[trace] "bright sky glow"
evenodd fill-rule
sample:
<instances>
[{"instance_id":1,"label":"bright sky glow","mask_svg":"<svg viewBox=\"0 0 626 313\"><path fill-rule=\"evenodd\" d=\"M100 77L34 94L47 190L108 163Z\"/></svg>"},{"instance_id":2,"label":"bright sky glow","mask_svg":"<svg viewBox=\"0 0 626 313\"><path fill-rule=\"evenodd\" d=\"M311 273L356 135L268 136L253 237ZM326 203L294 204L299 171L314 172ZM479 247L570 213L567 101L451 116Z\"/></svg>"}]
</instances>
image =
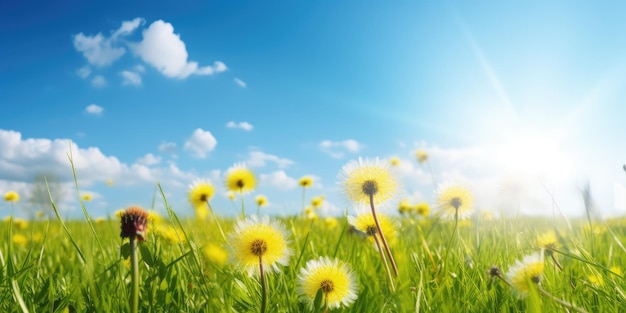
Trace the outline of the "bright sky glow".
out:
<instances>
[{"instance_id":1,"label":"bright sky glow","mask_svg":"<svg viewBox=\"0 0 626 313\"><path fill-rule=\"evenodd\" d=\"M432 202L436 183L459 180L470 184L475 191L477 209L534 214L551 213L554 206L548 189L568 215L583 215L580 189L589 182L598 211L604 216L626 214L626 173L621 169L626 160L626 104L626 35L625 2L574 2L564 0L500 3L400 1L389 4L370 1L258 3L254 1L211 3L123 3L123 11L118 4L72 1L62 6L46 1L2 2L0 11L0 195L12 189L21 194L19 215L27 215L35 177L46 174L57 178L60 188L58 203L66 216L81 217L67 154L71 147L82 192L93 195L87 209L97 218L133 204L150 208L157 181L162 185L170 204L183 215L193 214L186 197L189 184L198 179L210 180L217 188L212 205L219 214L234 216L239 212L226 195L223 173L235 163L244 162L257 176L259 188L245 199L252 205L255 195L268 196L268 214L296 214L302 207L298 178L311 175L316 183L307 192L307 198L324 195L326 200L321 215L337 215L351 209L337 188L337 175L344 164L359 157L398 158L404 195L412 201ZM429 155L429 164L417 164L415 150L424 149ZM0 202L0 216L9 214L8 204Z\"/></svg>"}]
</instances>

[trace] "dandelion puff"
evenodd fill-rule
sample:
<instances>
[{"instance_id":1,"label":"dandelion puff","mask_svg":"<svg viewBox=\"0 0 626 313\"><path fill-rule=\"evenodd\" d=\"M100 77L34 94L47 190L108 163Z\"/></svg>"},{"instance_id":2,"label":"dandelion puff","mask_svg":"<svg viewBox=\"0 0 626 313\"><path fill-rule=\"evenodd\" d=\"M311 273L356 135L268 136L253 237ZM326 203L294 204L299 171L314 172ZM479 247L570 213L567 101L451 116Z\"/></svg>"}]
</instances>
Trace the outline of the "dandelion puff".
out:
<instances>
[{"instance_id":1,"label":"dandelion puff","mask_svg":"<svg viewBox=\"0 0 626 313\"><path fill-rule=\"evenodd\" d=\"M520 298L526 297L532 285L536 285L541 282L544 269L544 263L543 252L525 256L522 260L518 260L509 270L506 275L508 281L509 281L514 293Z\"/></svg>"},{"instance_id":2,"label":"dandelion puff","mask_svg":"<svg viewBox=\"0 0 626 313\"><path fill-rule=\"evenodd\" d=\"M344 165L338 177L345 193L350 200L361 205L370 205L370 197L373 197L373 204L377 206L395 197L399 188L399 185L396 178L389 169L389 163L377 158L373 160L360 158L357 160L353 160Z\"/></svg>"},{"instance_id":3,"label":"dandelion puff","mask_svg":"<svg viewBox=\"0 0 626 313\"><path fill-rule=\"evenodd\" d=\"M301 301L308 303L310 307L313 307L315 298L319 290L322 292L325 305L328 309L334 309L342 307L340 306L349 307L357 298L358 287L355 272L345 263L336 259L331 259L327 257L320 257L320 258L308 261L304 268L302 268L298 276L298 291L301 296Z\"/></svg>"},{"instance_id":4,"label":"dandelion puff","mask_svg":"<svg viewBox=\"0 0 626 313\"><path fill-rule=\"evenodd\" d=\"M473 208L473 197L470 189L460 184L450 183L446 183L439 186L436 192L437 205L445 217L450 219L454 219L457 214L459 219L463 219L468 217L471 215Z\"/></svg>"},{"instance_id":5,"label":"dandelion puff","mask_svg":"<svg viewBox=\"0 0 626 313\"><path fill-rule=\"evenodd\" d=\"M268 273L273 272L280 272L280 265L287 266L293 251L288 246L287 232L285 227L279 220L272 220L267 216L260 218L254 215L243 220L238 220L233 230L229 235L230 250L231 262L236 264L250 275L256 274L259 267L259 258L261 258L264 267Z\"/></svg>"}]
</instances>

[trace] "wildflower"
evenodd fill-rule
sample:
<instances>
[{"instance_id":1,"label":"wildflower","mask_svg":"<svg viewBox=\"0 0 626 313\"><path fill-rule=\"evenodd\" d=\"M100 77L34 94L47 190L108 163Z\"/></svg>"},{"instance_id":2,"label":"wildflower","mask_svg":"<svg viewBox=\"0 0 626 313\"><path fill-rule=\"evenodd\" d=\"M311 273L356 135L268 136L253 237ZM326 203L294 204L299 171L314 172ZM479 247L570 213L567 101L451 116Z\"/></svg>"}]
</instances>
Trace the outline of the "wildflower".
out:
<instances>
[{"instance_id":1,"label":"wildflower","mask_svg":"<svg viewBox=\"0 0 626 313\"><path fill-rule=\"evenodd\" d=\"M153 224L155 225L163 223L163 218L158 212L151 210L148 213L148 221Z\"/></svg>"},{"instance_id":2,"label":"wildflower","mask_svg":"<svg viewBox=\"0 0 626 313\"><path fill-rule=\"evenodd\" d=\"M389 160L389 164L394 167L395 167L399 166L401 162L399 158L397 157L391 157Z\"/></svg>"},{"instance_id":3,"label":"wildflower","mask_svg":"<svg viewBox=\"0 0 626 313\"><path fill-rule=\"evenodd\" d=\"M92 200L92 195L88 193L86 193L82 195L82 200L86 202L88 202Z\"/></svg>"},{"instance_id":4,"label":"wildflower","mask_svg":"<svg viewBox=\"0 0 626 313\"><path fill-rule=\"evenodd\" d=\"M301 177L298 183L301 187L306 188L311 187L313 184L313 180L312 178L308 176Z\"/></svg>"},{"instance_id":5,"label":"wildflower","mask_svg":"<svg viewBox=\"0 0 626 313\"><path fill-rule=\"evenodd\" d=\"M12 238L13 243L18 246L23 247L27 246L28 240L24 235L20 234L14 234Z\"/></svg>"},{"instance_id":6,"label":"wildflower","mask_svg":"<svg viewBox=\"0 0 626 313\"><path fill-rule=\"evenodd\" d=\"M239 266L252 275L259 266L260 259L264 268L269 271L279 272L279 265L287 266L292 252L288 246L287 233L284 225L280 222L276 220L271 220L265 215L262 219L256 216L252 216L243 220L239 220L236 224L233 231L229 236L229 241L233 260L237 262Z\"/></svg>"},{"instance_id":7,"label":"wildflower","mask_svg":"<svg viewBox=\"0 0 626 313\"><path fill-rule=\"evenodd\" d=\"M16 202L20 200L20 197L18 193L14 191L7 191L4 196L4 200L7 202Z\"/></svg>"},{"instance_id":8,"label":"wildflower","mask_svg":"<svg viewBox=\"0 0 626 313\"><path fill-rule=\"evenodd\" d=\"M155 233L162 239L171 244L180 244L185 242L185 238L180 236L179 235L174 227L167 225L169 226L160 225L162 226L157 226L157 229Z\"/></svg>"},{"instance_id":9,"label":"wildflower","mask_svg":"<svg viewBox=\"0 0 626 313\"><path fill-rule=\"evenodd\" d=\"M267 198L263 195L258 195L257 197L256 195L255 201L257 205L257 206L262 207L266 206L268 202Z\"/></svg>"},{"instance_id":10,"label":"wildflower","mask_svg":"<svg viewBox=\"0 0 626 313\"><path fill-rule=\"evenodd\" d=\"M190 190L188 195L190 203L191 203L193 208L195 208L207 206L207 202L213 197L215 191L213 186L209 182L201 180L196 180L193 184L189 186Z\"/></svg>"},{"instance_id":11,"label":"wildflower","mask_svg":"<svg viewBox=\"0 0 626 313\"><path fill-rule=\"evenodd\" d=\"M544 270L544 262L542 253L537 253L525 256L523 260L518 260L509 270L506 275L515 293L521 298L525 297L533 284L539 284L541 281L541 276Z\"/></svg>"},{"instance_id":12,"label":"wildflower","mask_svg":"<svg viewBox=\"0 0 626 313\"><path fill-rule=\"evenodd\" d=\"M28 221L25 220L21 218L14 218L13 221L13 227L14 225L15 229L22 230L27 229L29 224Z\"/></svg>"},{"instance_id":13,"label":"wildflower","mask_svg":"<svg viewBox=\"0 0 626 313\"><path fill-rule=\"evenodd\" d=\"M590 275L587 277L590 283L596 287L601 287L604 285L604 281L603 277L599 274L594 274Z\"/></svg>"},{"instance_id":14,"label":"wildflower","mask_svg":"<svg viewBox=\"0 0 626 313\"><path fill-rule=\"evenodd\" d=\"M228 253L221 247L213 243L210 243L203 248L202 247L202 252L205 257L211 262L217 265L222 266L225 264L228 258Z\"/></svg>"},{"instance_id":15,"label":"wildflower","mask_svg":"<svg viewBox=\"0 0 626 313\"><path fill-rule=\"evenodd\" d=\"M232 167L227 170L226 175L226 179L225 183L228 190L242 194L249 192L254 190L256 186L256 179L254 175L250 170L246 168L244 164L238 163Z\"/></svg>"},{"instance_id":16,"label":"wildflower","mask_svg":"<svg viewBox=\"0 0 626 313\"><path fill-rule=\"evenodd\" d=\"M427 153L423 150L419 149L421 150L416 151L416 154L415 154L417 161L421 164L427 161L429 157Z\"/></svg>"},{"instance_id":17,"label":"wildflower","mask_svg":"<svg viewBox=\"0 0 626 313\"><path fill-rule=\"evenodd\" d=\"M557 249L558 248L558 244L559 242L555 232L553 231L548 231L548 232L538 235L537 238L538 246L546 251L544 251L544 252L546 256L551 256L553 253L553 249Z\"/></svg>"},{"instance_id":18,"label":"wildflower","mask_svg":"<svg viewBox=\"0 0 626 313\"><path fill-rule=\"evenodd\" d=\"M401 200L398 206L398 212L401 214L406 214L410 212L411 210L411 206L408 200L409 199L404 199L402 200Z\"/></svg>"},{"instance_id":19,"label":"wildflower","mask_svg":"<svg viewBox=\"0 0 626 313\"><path fill-rule=\"evenodd\" d=\"M449 184L440 185L437 191L437 202L438 206L445 216L450 218L461 219L468 217L472 213L473 198L469 189L461 185L453 184L447 183Z\"/></svg>"},{"instance_id":20,"label":"wildflower","mask_svg":"<svg viewBox=\"0 0 626 313\"><path fill-rule=\"evenodd\" d=\"M428 203L426 202L420 202L414 206L414 209L417 214L422 216L425 217L429 215L430 211L430 207Z\"/></svg>"},{"instance_id":21,"label":"wildflower","mask_svg":"<svg viewBox=\"0 0 626 313\"><path fill-rule=\"evenodd\" d=\"M364 233L373 241L374 241L373 235L374 236L378 235L378 230L374 219L371 214L360 214L356 216L348 216L348 222L355 227L355 229ZM395 243L397 236L397 231L396 226L392 220L388 216L381 214L377 215L380 226L382 230L386 235L389 241L389 243L393 245Z\"/></svg>"},{"instance_id":22,"label":"wildflower","mask_svg":"<svg viewBox=\"0 0 626 313\"><path fill-rule=\"evenodd\" d=\"M321 207L325 198L323 195L321 196L315 197L311 199L311 206L316 209L322 208Z\"/></svg>"},{"instance_id":23,"label":"wildflower","mask_svg":"<svg viewBox=\"0 0 626 313\"><path fill-rule=\"evenodd\" d=\"M357 281L354 273L348 265L336 259L331 259L327 257L319 257L321 258L308 261L305 267L301 269L298 279L299 283L298 287L298 291L301 295L301 300L308 303L310 307L313 307L316 296L320 289L323 296L323 301L327 309L331 309L340 308L341 306L348 307L357 299Z\"/></svg>"},{"instance_id":24,"label":"wildflower","mask_svg":"<svg viewBox=\"0 0 626 313\"><path fill-rule=\"evenodd\" d=\"M124 211L121 215L121 234L120 234L122 238L132 238L137 237L139 241L144 241L147 230L148 213L139 207L130 207Z\"/></svg>"},{"instance_id":25,"label":"wildflower","mask_svg":"<svg viewBox=\"0 0 626 313\"><path fill-rule=\"evenodd\" d=\"M95 219L95 223L99 225L103 224L106 221L104 217L99 217Z\"/></svg>"},{"instance_id":26,"label":"wildflower","mask_svg":"<svg viewBox=\"0 0 626 313\"><path fill-rule=\"evenodd\" d=\"M611 271L619 276L622 276L623 274L622 269L618 266L611 266L610 269Z\"/></svg>"},{"instance_id":27,"label":"wildflower","mask_svg":"<svg viewBox=\"0 0 626 313\"><path fill-rule=\"evenodd\" d=\"M328 217L324 219L325 224L328 229L332 229L336 227L338 224L339 223L337 219L332 217Z\"/></svg>"},{"instance_id":28,"label":"wildflower","mask_svg":"<svg viewBox=\"0 0 626 313\"><path fill-rule=\"evenodd\" d=\"M495 265L493 265L487 272L490 277L492 278L497 277L501 277L501 273L499 268Z\"/></svg>"},{"instance_id":29,"label":"wildflower","mask_svg":"<svg viewBox=\"0 0 626 313\"><path fill-rule=\"evenodd\" d=\"M378 205L393 198L398 188L398 184L395 178L389 170L387 163L381 161L377 158L373 160L359 158L358 161L351 161L342 167L342 171L339 175L342 185L349 199L359 204L370 205L370 198L373 198L373 204Z\"/></svg>"}]
</instances>

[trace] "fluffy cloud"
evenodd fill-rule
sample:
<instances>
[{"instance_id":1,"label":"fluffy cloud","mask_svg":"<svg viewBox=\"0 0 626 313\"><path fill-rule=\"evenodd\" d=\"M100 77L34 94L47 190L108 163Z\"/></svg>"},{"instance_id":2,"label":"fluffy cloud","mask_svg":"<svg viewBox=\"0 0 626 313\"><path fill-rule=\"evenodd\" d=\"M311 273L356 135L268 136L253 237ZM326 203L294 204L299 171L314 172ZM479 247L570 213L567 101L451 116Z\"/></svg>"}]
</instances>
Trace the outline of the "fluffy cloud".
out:
<instances>
[{"instance_id":1,"label":"fluffy cloud","mask_svg":"<svg viewBox=\"0 0 626 313\"><path fill-rule=\"evenodd\" d=\"M186 78L191 75L211 75L225 71L227 68L225 64L219 61L214 62L214 66L208 66L200 67L197 61L188 61L188 54L185 43L180 39L180 35L174 33L173 25L162 20L157 20L150 25L147 29L143 30L143 39L140 43L131 44L132 51L145 62L153 66L164 75L168 77L182 79Z\"/></svg>"},{"instance_id":2,"label":"fluffy cloud","mask_svg":"<svg viewBox=\"0 0 626 313\"><path fill-rule=\"evenodd\" d=\"M77 70L76 73L78 76L84 79L86 79L91 73L91 68L87 65L85 65Z\"/></svg>"},{"instance_id":3,"label":"fluffy cloud","mask_svg":"<svg viewBox=\"0 0 626 313\"><path fill-rule=\"evenodd\" d=\"M86 112L93 115L101 115L104 110L101 106L99 106L96 104L92 104L88 106L85 109Z\"/></svg>"},{"instance_id":4,"label":"fluffy cloud","mask_svg":"<svg viewBox=\"0 0 626 313\"><path fill-rule=\"evenodd\" d=\"M238 78L234 78L234 82L239 86L246 89L247 85L245 82Z\"/></svg>"},{"instance_id":5,"label":"fluffy cloud","mask_svg":"<svg viewBox=\"0 0 626 313\"><path fill-rule=\"evenodd\" d=\"M293 178L289 177L283 170L279 170L268 174L260 174L260 184L263 186L270 186L280 190L286 190L293 189L297 187L297 181Z\"/></svg>"},{"instance_id":6,"label":"fluffy cloud","mask_svg":"<svg viewBox=\"0 0 626 313\"><path fill-rule=\"evenodd\" d=\"M355 154L362 150L364 146L355 140L351 139L349 139L342 141L337 141L325 140L320 142L319 146L321 150L329 155L334 158L342 158L346 152L350 153Z\"/></svg>"},{"instance_id":7,"label":"fluffy cloud","mask_svg":"<svg viewBox=\"0 0 626 313\"><path fill-rule=\"evenodd\" d=\"M173 142L162 142L158 147L158 151L162 153L171 154L175 153L176 152L177 144Z\"/></svg>"},{"instance_id":8,"label":"fluffy cloud","mask_svg":"<svg viewBox=\"0 0 626 313\"><path fill-rule=\"evenodd\" d=\"M99 88L105 87L107 85L107 81L102 75L98 75L94 77L91 82L92 86Z\"/></svg>"},{"instance_id":9,"label":"fluffy cloud","mask_svg":"<svg viewBox=\"0 0 626 313\"><path fill-rule=\"evenodd\" d=\"M275 155L269 154L259 151L251 151L248 158L244 163L249 166L258 168L263 167L267 165L267 163L272 163L276 164L280 168L286 168L293 164L293 161L285 158L281 158Z\"/></svg>"},{"instance_id":10,"label":"fluffy cloud","mask_svg":"<svg viewBox=\"0 0 626 313\"><path fill-rule=\"evenodd\" d=\"M141 86L142 84L142 79L141 75L137 73L132 71L125 70L119 73L123 77L123 80L122 85L124 85Z\"/></svg>"},{"instance_id":11,"label":"fluffy cloud","mask_svg":"<svg viewBox=\"0 0 626 313\"><path fill-rule=\"evenodd\" d=\"M205 158L209 152L210 152L216 147L217 141L211 133L211 132L203 130L199 128L193 132L191 137L187 139L183 147L184 150L189 151L195 156L201 158Z\"/></svg>"},{"instance_id":12,"label":"fluffy cloud","mask_svg":"<svg viewBox=\"0 0 626 313\"><path fill-rule=\"evenodd\" d=\"M136 163L143 165L149 166L158 164L161 162L161 158L160 156L156 156L150 153L149 153L144 156L138 159Z\"/></svg>"},{"instance_id":13,"label":"fluffy cloud","mask_svg":"<svg viewBox=\"0 0 626 313\"><path fill-rule=\"evenodd\" d=\"M81 32L73 37L74 48L83 55L91 65L102 67L110 65L126 53L125 48L118 46L119 41L119 37L129 35L142 24L143 24L144 20L140 18L135 18L134 20L121 22L122 24L110 37L106 37L100 33L93 36L86 35Z\"/></svg>"},{"instance_id":14,"label":"fluffy cloud","mask_svg":"<svg viewBox=\"0 0 626 313\"><path fill-rule=\"evenodd\" d=\"M253 129L253 125L247 122L240 122L238 123L233 121L229 121L226 125L227 128L237 128L242 129L246 131L250 131Z\"/></svg>"}]
</instances>

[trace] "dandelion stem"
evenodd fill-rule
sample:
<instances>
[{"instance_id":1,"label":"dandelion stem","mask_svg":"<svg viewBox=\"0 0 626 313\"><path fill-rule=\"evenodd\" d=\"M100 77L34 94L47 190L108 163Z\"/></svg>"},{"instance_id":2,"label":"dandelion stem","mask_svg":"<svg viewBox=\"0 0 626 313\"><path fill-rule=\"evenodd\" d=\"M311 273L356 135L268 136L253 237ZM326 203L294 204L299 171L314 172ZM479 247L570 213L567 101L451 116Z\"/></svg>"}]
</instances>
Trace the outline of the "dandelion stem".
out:
<instances>
[{"instance_id":1,"label":"dandelion stem","mask_svg":"<svg viewBox=\"0 0 626 313\"><path fill-rule=\"evenodd\" d=\"M552 260L557 267L558 267L560 271L563 271L563 267L562 266L556 259L554 255L555 254L552 254L550 255Z\"/></svg>"},{"instance_id":2,"label":"dandelion stem","mask_svg":"<svg viewBox=\"0 0 626 313\"><path fill-rule=\"evenodd\" d=\"M262 295L262 299L260 312L263 313L266 311L267 295L267 285L263 266L262 257L260 254L259 258L259 262L260 278Z\"/></svg>"},{"instance_id":3,"label":"dandelion stem","mask_svg":"<svg viewBox=\"0 0 626 313\"><path fill-rule=\"evenodd\" d=\"M243 194L243 190L244 189L240 188L241 205L242 215L242 219L245 219L244 201Z\"/></svg>"},{"instance_id":4,"label":"dandelion stem","mask_svg":"<svg viewBox=\"0 0 626 313\"><path fill-rule=\"evenodd\" d=\"M386 269L386 271L390 284L390 285L392 292L395 292L395 287L389 266L381 247L380 243L376 234L375 234L371 237L373 237L381 258Z\"/></svg>"},{"instance_id":5,"label":"dandelion stem","mask_svg":"<svg viewBox=\"0 0 626 313\"><path fill-rule=\"evenodd\" d=\"M566 307L578 312L583 313L588 313L587 311L583 309L578 307L572 303L566 301L558 298L548 292L542 288L541 284L537 284L538 288L538 290L541 294Z\"/></svg>"},{"instance_id":6,"label":"dandelion stem","mask_svg":"<svg viewBox=\"0 0 626 313\"><path fill-rule=\"evenodd\" d=\"M227 240L219 221L215 215L214 212L211 207L208 200L206 202L210 212L210 214L212 217L215 223L216 224L221 236L226 243L227 241Z\"/></svg>"},{"instance_id":7,"label":"dandelion stem","mask_svg":"<svg viewBox=\"0 0 626 313\"><path fill-rule=\"evenodd\" d=\"M372 214L377 228L378 234L379 234L386 253L389 260L392 265L393 270L396 277L398 276L398 271L393 257L381 228L377 217L374 205L373 194L370 194L369 197Z\"/></svg>"},{"instance_id":8,"label":"dandelion stem","mask_svg":"<svg viewBox=\"0 0 626 313\"><path fill-rule=\"evenodd\" d=\"M130 313L138 313L139 283L139 272L137 252L137 241L136 236L130 236L130 247L131 269L131 286L130 309Z\"/></svg>"},{"instance_id":9,"label":"dandelion stem","mask_svg":"<svg viewBox=\"0 0 626 313\"><path fill-rule=\"evenodd\" d=\"M446 251L444 258L443 263L441 268L445 267L450 249L451 249L451 245L455 237L457 232L458 222L458 211L459 210L455 211L455 222L453 232L447 246Z\"/></svg>"}]
</instances>

